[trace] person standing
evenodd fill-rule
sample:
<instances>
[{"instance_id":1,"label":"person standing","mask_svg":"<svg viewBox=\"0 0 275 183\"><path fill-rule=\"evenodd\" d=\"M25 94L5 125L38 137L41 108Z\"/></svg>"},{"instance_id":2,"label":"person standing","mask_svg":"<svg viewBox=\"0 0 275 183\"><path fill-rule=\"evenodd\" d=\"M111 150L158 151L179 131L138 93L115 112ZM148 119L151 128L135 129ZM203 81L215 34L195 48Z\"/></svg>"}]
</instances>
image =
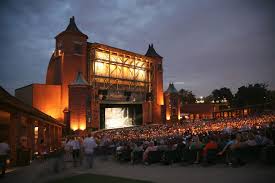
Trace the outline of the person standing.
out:
<instances>
[{"instance_id":1,"label":"person standing","mask_svg":"<svg viewBox=\"0 0 275 183\"><path fill-rule=\"evenodd\" d=\"M72 142L72 149L73 159L74 167L76 167L77 163L78 160L79 162L80 150L80 143L77 137L74 137L74 140Z\"/></svg>"},{"instance_id":2,"label":"person standing","mask_svg":"<svg viewBox=\"0 0 275 183\"><path fill-rule=\"evenodd\" d=\"M5 175L6 167L6 163L8 156L10 152L10 148L8 144L4 141L0 141L1 142L0 145L0 167L2 167L2 171L0 172L2 172L1 176L4 176Z\"/></svg>"},{"instance_id":3,"label":"person standing","mask_svg":"<svg viewBox=\"0 0 275 183\"><path fill-rule=\"evenodd\" d=\"M72 137L67 137L67 140L64 148L65 152L64 161L67 162L67 163L72 161L72 156L73 142Z\"/></svg>"},{"instance_id":4,"label":"person standing","mask_svg":"<svg viewBox=\"0 0 275 183\"><path fill-rule=\"evenodd\" d=\"M42 138L40 141L40 143L38 147L38 152L41 159L43 162L47 157L48 153L48 149L46 144Z\"/></svg>"},{"instance_id":5,"label":"person standing","mask_svg":"<svg viewBox=\"0 0 275 183\"><path fill-rule=\"evenodd\" d=\"M85 138L83 142L84 152L86 159L86 160L88 164L88 168L92 168L93 167L94 151L94 150L97 146L97 145L94 138L90 135L92 134L88 134L88 137Z\"/></svg>"}]
</instances>

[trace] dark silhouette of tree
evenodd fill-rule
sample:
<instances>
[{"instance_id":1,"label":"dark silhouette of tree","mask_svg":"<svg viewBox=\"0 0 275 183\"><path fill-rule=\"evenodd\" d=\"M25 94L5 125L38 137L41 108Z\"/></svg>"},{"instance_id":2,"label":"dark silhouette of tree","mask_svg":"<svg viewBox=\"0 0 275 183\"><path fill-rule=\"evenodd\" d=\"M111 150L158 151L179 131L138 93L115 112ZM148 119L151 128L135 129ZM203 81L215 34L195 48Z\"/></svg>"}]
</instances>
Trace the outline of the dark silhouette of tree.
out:
<instances>
[{"instance_id":1,"label":"dark silhouette of tree","mask_svg":"<svg viewBox=\"0 0 275 183\"><path fill-rule=\"evenodd\" d=\"M212 103L213 99L214 100L212 95L210 95L204 98L204 102L208 104Z\"/></svg>"},{"instance_id":2,"label":"dark silhouette of tree","mask_svg":"<svg viewBox=\"0 0 275 183\"><path fill-rule=\"evenodd\" d=\"M267 103L269 103L274 110L275 108L275 90L271 90L273 91L269 91L268 94Z\"/></svg>"},{"instance_id":3,"label":"dark silhouette of tree","mask_svg":"<svg viewBox=\"0 0 275 183\"><path fill-rule=\"evenodd\" d=\"M181 89L179 90L179 94L181 97L181 103L184 104L192 104L196 102L196 98L194 94L193 95L192 91Z\"/></svg>"},{"instance_id":4,"label":"dark silhouette of tree","mask_svg":"<svg viewBox=\"0 0 275 183\"><path fill-rule=\"evenodd\" d=\"M211 96L212 96L212 100L216 101L214 102L218 102L220 103L226 99L229 104L231 104L234 96L233 95L230 89L225 87L222 88L213 90Z\"/></svg>"},{"instance_id":5,"label":"dark silhouette of tree","mask_svg":"<svg viewBox=\"0 0 275 183\"><path fill-rule=\"evenodd\" d=\"M275 103L275 90L271 90L273 91L269 91L269 99L271 103Z\"/></svg>"},{"instance_id":6,"label":"dark silhouette of tree","mask_svg":"<svg viewBox=\"0 0 275 183\"><path fill-rule=\"evenodd\" d=\"M259 83L253 84L255 85L249 84L248 86L244 86L240 87L235 95L234 101L234 105L238 107L247 106L245 105L250 105L263 104L267 102L269 97L268 96L269 91L267 89L267 85L265 84Z\"/></svg>"}]
</instances>

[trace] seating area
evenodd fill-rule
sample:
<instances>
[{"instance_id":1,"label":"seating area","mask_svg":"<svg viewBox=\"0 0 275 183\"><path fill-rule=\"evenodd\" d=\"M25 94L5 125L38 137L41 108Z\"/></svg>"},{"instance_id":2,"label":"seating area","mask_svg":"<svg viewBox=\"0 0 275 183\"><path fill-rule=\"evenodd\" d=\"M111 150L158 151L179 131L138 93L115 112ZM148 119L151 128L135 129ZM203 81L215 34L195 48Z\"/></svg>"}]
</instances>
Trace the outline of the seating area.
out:
<instances>
[{"instance_id":1,"label":"seating area","mask_svg":"<svg viewBox=\"0 0 275 183\"><path fill-rule=\"evenodd\" d=\"M262 163L271 164L275 165L275 146L262 147L261 146L253 147L254 148L248 147L240 149L233 152L229 151L224 155L218 155L218 150L211 150L207 152L205 159L201 156L201 160L196 164L200 164L206 166L214 165L218 163L223 164L221 163L228 164L225 156L231 156L232 165L242 165L246 163L253 163L261 161ZM145 163L148 165L156 163L161 163L165 165L169 165L175 163L180 163L183 165L191 165L196 161L197 151L193 150L186 149L185 148L183 152L178 149L171 151L150 151L148 154L148 158ZM118 161L129 162L131 161L131 151L123 151L117 159ZM142 163L142 158L143 152L142 151L138 152L134 152L133 164ZM236 162L240 160L242 162Z\"/></svg>"},{"instance_id":2,"label":"seating area","mask_svg":"<svg viewBox=\"0 0 275 183\"><path fill-rule=\"evenodd\" d=\"M120 162L131 162L132 164L143 163L147 165L158 163L166 165L177 163L184 165L199 164L206 166L217 164L225 164L236 167L255 162L259 162L275 165L275 148L274 144L275 136L275 114L265 114L257 116L243 118L231 119L224 121L207 122L203 121L192 124L156 125L123 129L116 129L94 133L94 135L98 142L104 140L104 146L98 147L96 151L98 155L107 154L112 155ZM173 129L175 133L170 133ZM163 136L157 134L164 134ZM169 135L165 134L166 131ZM148 138L143 138L145 136Z\"/></svg>"}]
</instances>

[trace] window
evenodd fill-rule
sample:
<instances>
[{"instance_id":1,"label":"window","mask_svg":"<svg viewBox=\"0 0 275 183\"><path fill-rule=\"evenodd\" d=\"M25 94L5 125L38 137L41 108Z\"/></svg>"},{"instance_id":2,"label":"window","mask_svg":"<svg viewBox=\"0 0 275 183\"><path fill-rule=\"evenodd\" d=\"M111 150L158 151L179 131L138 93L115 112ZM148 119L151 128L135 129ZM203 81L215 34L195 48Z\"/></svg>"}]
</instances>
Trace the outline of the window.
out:
<instances>
[{"instance_id":1,"label":"window","mask_svg":"<svg viewBox=\"0 0 275 183\"><path fill-rule=\"evenodd\" d=\"M160 62L158 65L158 71L162 71L162 64Z\"/></svg>"},{"instance_id":2,"label":"window","mask_svg":"<svg viewBox=\"0 0 275 183\"><path fill-rule=\"evenodd\" d=\"M58 42L60 43L57 43L57 50L63 50L63 46L62 42Z\"/></svg>"},{"instance_id":3,"label":"window","mask_svg":"<svg viewBox=\"0 0 275 183\"><path fill-rule=\"evenodd\" d=\"M76 42L74 42L74 53L80 55L82 55L83 51L82 53L82 43Z\"/></svg>"}]
</instances>

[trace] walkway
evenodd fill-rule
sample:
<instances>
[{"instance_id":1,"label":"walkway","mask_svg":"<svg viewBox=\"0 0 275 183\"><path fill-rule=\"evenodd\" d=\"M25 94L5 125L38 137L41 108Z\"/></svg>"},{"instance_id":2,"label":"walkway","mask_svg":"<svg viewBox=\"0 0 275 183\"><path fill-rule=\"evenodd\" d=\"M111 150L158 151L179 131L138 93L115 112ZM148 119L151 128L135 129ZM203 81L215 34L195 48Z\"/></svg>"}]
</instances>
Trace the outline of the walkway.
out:
<instances>
[{"instance_id":1,"label":"walkway","mask_svg":"<svg viewBox=\"0 0 275 183\"><path fill-rule=\"evenodd\" d=\"M271 180L275 180L275 166L266 166L259 164L251 164L238 168L227 167L224 165L219 164L212 167L202 167L198 165L184 166L177 164L166 166L159 164L154 164L149 166L141 165L132 165L128 163L122 163L122 164L112 160L104 161L97 158L96 160L94 169L88 170L84 168L69 168L57 174L50 173L49 164L52 168L52 162L46 162L42 164L35 162L30 167L21 168L7 175L4 179L0 179L2 183L11 183L20 181L20 183L24 183L39 182L44 183L50 180L70 176L86 173L100 174L143 180L147 180L162 183L176 183L180 182L201 183L201 182L208 183L208 182L215 183L243 183L250 182L248 183L270 182Z\"/></svg>"}]
</instances>

